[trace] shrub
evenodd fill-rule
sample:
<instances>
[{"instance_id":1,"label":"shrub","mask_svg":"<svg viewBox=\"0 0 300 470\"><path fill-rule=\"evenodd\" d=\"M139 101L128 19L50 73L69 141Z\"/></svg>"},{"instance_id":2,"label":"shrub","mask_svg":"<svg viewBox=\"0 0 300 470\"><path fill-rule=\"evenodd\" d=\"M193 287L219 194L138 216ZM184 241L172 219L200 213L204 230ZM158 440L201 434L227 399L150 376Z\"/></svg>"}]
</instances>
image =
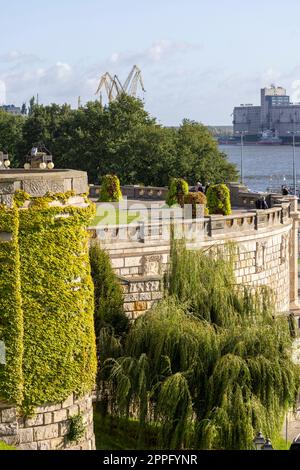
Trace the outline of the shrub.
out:
<instances>
[{"instance_id":1,"label":"shrub","mask_svg":"<svg viewBox=\"0 0 300 470\"><path fill-rule=\"evenodd\" d=\"M112 327L116 334L120 335L127 331L129 323L129 321L124 311L123 304L123 295L121 287L111 265L109 255L96 244L91 244L90 251L91 272L94 284L95 312L94 316L95 320L95 325L96 337L99 338L101 328L106 327Z\"/></svg>"},{"instance_id":2,"label":"shrub","mask_svg":"<svg viewBox=\"0 0 300 470\"><path fill-rule=\"evenodd\" d=\"M184 201L184 196L188 194L189 189L188 184L184 179L178 178L172 178L170 182L167 196L166 201L169 207L170 206L177 204L183 205Z\"/></svg>"},{"instance_id":3,"label":"shrub","mask_svg":"<svg viewBox=\"0 0 300 470\"><path fill-rule=\"evenodd\" d=\"M70 423L69 433L68 433L67 437L70 442L77 442L84 436L85 428L83 421L82 414L77 414L79 415L72 416L69 421Z\"/></svg>"},{"instance_id":4,"label":"shrub","mask_svg":"<svg viewBox=\"0 0 300 470\"><path fill-rule=\"evenodd\" d=\"M105 175L102 180L101 188L100 192L99 201L102 202L117 202L121 200L122 200L122 193L121 191L119 178L115 175Z\"/></svg>"},{"instance_id":5,"label":"shrub","mask_svg":"<svg viewBox=\"0 0 300 470\"><path fill-rule=\"evenodd\" d=\"M204 213L205 215L207 210L206 207L207 200L205 194L204 194L200 192L189 192L188 194L184 196L184 204L191 204L192 206L192 218L196 218L197 216L197 206L202 205L204 205Z\"/></svg>"},{"instance_id":6,"label":"shrub","mask_svg":"<svg viewBox=\"0 0 300 470\"><path fill-rule=\"evenodd\" d=\"M230 192L228 188L225 184L218 184L209 187L207 193L207 202L209 214L215 214L230 215L231 213Z\"/></svg>"}]
</instances>

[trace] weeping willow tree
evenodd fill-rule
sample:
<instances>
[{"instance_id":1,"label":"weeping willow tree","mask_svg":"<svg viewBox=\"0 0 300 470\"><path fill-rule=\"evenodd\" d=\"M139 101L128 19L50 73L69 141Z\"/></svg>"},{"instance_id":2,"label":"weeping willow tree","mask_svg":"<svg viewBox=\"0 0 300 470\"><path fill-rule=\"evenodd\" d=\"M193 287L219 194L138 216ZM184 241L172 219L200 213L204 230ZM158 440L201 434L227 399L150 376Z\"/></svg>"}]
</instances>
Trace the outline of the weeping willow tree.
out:
<instances>
[{"instance_id":1,"label":"weeping willow tree","mask_svg":"<svg viewBox=\"0 0 300 470\"><path fill-rule=\"evenodd\" d=\"M156 424L159 436L158 447L169 449L193 448L204 449L251 449L254 435L259 429L271 437L279 431L285 411L294 405L299 385L299 369L290 359L291 338L288 321L275 315L272 299L266 289L254 293L245 288L238 288L235 283L232 265L232 254L189 252L183 245L173 247L170 268L167 280L170 295L152 310L136 321L129 332L120 356L115 355L104 362L103 368L109 378L107 383L113 410L123 416L132 414L139 419L141 439L147 423Z\"/></svg>"}]
</instances>

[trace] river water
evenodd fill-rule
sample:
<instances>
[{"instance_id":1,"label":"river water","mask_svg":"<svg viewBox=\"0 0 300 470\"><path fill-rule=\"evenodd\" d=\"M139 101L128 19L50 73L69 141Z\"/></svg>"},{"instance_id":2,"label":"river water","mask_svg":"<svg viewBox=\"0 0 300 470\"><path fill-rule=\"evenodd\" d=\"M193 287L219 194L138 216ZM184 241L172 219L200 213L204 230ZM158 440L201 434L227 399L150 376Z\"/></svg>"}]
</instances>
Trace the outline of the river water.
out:
<instances>
[{"instance_id":1,"label":"river water","mask_svg":"<svg viewBox=\"0 0 300 470\"><path fill-rule=\"evenodd\" d=\"M254 145L244 146L243 157L243 168L244 182L251 190L256 191L277 190L284 184L289 187L293 187L293 150L292 146ZM227 154L230 162L237 164L238 169L240 170L241 156L241 149L240 145L219 145L221 151ZM296 147L296 165L297 185L300 189L300 147Z\"/></svg>"}]
</instances>

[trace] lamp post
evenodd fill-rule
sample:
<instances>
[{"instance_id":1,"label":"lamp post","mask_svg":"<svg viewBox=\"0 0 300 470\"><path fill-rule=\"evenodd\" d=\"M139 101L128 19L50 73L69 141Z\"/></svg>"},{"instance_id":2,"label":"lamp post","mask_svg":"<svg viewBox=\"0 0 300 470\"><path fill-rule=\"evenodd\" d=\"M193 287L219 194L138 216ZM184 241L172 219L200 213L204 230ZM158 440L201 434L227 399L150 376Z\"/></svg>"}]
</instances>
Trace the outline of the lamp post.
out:
<instances>
[{"instance_id":1,"label":"lamp post","mask_svg":"<svg viewBox=\"0 0 300 470\"><path fill-rule=\"evenodd\" d=\"M296 131L295 128L295 122L296 114L295 112L295 117L292 122L293 122L293 130L289 131L287 131L287 134L292 135L293 156L293 191L295 196L297 195L297 191L296 172L296 158L295 139L295 135L300 133L300 131Z\"/></svg>"},{"instance_id":2,"label":"lamp post","mask_svg":"<svg viewBox=\"0 0 300 470\"><path fill-rule=\"evenodd\" d=\"M256 450L274 450L270 439L269 438L265 439L262 433L259 431L253 441L253 442L255 446Z\"/></svg>"},{"instance_id":3,"label":"lamp post","mask_svg":"<svg viewBox=\"0 0 300 470\"><path fill-rule=\"evenodd\" d=\"M264 444L261 449L262 450L274 450L270 439L268 438L267 438Z\"/></svg>"},{"instance_id":4,"label":"lamp post","mask_svg":"<svg viewBox=\"0 0 300 470\"><path fill-rule=\"evenodd\" d=\"M241 141L241 152L240 169L241 177L240 181L242 185L243 183L243 164L244 146L244 136L249 132L248 131L243 131L239 131L235 132L239 135L240 135Z\"/></svg>"},{"instance_id":5,"label":"lamp post","mask_svg":"<svg viewBox=\"0 0 300 470\"><path fill-rule=\"evenodd\" d=\"M265 439L262 433L260 432L259 431L253 441L253 442L255 446L256 450L262 450L262 448L265 443Z\"/></svg>"}]
</instances>

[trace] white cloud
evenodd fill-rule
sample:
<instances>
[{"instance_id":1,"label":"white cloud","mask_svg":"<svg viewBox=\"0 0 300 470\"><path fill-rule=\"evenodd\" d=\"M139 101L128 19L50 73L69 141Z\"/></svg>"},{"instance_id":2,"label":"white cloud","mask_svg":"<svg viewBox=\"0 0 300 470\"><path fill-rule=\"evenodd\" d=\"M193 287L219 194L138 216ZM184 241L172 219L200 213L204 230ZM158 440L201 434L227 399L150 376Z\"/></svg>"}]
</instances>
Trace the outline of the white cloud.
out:
<instances>
[{"instance_id":1,"label":"white cloud","mask_svg":"<svg viewBox=\"0 0 300 470\"><path fill-rule=\"evenodd\" d=\"M5 63L23 63L30 64L41 61L39 57L34 54L26 53L16 50L12 50L0 55L0 61Z\"/></svg>"},{"instance_id":2,"label":"white cloud","mask_svg":"<svg viewBox=\"0 0 300 470\"><path fill-rule=\"evenodd\" d=\"M183 53L193 49L198 49L202 46L190 44L185 42L175 42L168 39L161 39L156 41L149 47L139 51L115 52L111 55L108 61L108 64L127 65L141 64L142 65L157 63L168 60L172 57Z\"/></svg>"}]
</instances>

